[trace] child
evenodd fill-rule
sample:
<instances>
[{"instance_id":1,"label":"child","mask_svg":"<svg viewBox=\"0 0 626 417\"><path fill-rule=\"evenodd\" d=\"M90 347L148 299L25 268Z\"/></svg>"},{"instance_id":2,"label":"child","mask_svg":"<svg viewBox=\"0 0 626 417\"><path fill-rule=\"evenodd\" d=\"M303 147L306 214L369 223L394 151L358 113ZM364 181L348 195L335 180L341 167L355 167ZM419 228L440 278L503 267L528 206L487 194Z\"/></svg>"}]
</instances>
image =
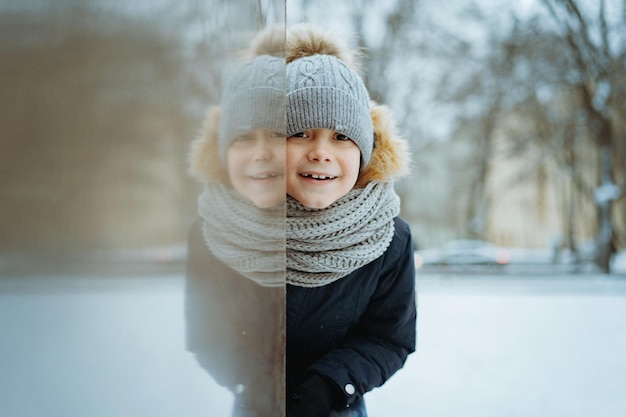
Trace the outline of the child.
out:
<instances>
[{"instance_id":1,"label":"child","mask_svg":"<svg viewBox=\"0 0 626 417\"><path fill-rule=\"evenodd\" d=\"M287 417L367 416L362 395L383 383L404 364L408 354L414 351L416 334L415 277L411 235L407 224L398 218L400 203L391 183L404 173L407 158L406 143L394 135L389 115L385 108L371 103L365 86L354 68L353 55L336 39L306 24L288 29L286 47L287 71L287 147L286 174L287 208L287 307L286 315Z\"/></svg>"},{"instance_id":2,"label":"child","mask_svg":"<svg viewBox=\"0 0 626 417\"><path fill-rule=\"evenodd\" d=\"M190 173L204 184L204 190L197 204L201 219L192 226L188 246L186 293L187 347L193 352L200 365L221 385L235 394L233 417L275 417L285 414L284 385L285 235L285 61L280 52L284 45L284 30L276 54L272 32L265 33L253 53L254 58L234 73L226 85L220 107L211 109L202 136L193 143L190 159ZM209 408L206 415L213 415L216 410Z\"/></svg>"}]
</instances>

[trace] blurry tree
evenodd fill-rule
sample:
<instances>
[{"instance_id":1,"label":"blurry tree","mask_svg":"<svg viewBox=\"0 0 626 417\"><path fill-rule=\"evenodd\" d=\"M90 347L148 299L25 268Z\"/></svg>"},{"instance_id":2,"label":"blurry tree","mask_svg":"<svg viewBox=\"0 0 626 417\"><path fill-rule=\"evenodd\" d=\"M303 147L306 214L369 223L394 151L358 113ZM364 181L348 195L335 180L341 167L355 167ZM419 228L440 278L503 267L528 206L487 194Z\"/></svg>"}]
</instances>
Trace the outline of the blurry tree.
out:
<instances>
[{"instance_id":1,"label":"blurry tree","mask_svg":"<svg viewBox=\"0 0 626 417\"><path fill-rule=\"evenodd\" d=\"M585 10L574 0L542 0L548 13L537 13L532 18L520 19L512 14L509 30L490 30L487 50L458 48L447 65L458 69L461 62L467 63L459 74L449 70L450 75L462 79L455 84L443 76L439 95L442 100L469 105L472 109L458 119L458 126L468 138L472 136L477 148L475 163L477 171L472 184L468 214L468 225L479 225L477 214L485 215L483 204L488 204L489 196L485 194L485 181L490 162L501 155L492 155L494 133L505 136L511 144L508 157L528 158L524 171L517 176L518 181L527 181L533 176L539 185L545 183L548 163L556 166L566 181L561 181L564 187L572 186L573 190L564 193L561 203L565 244L575 252L575 224L596 223L596 261L603 270L608 271L615 227L611 211L612 204L623 196L624 184L615 184L614 178L624 178L624 118L625 73L624 69L626 52L624 11L616 14L617 2L603 0L593 6L585 2ZM578 207L578 195L595 207L596 218ZM488 25L489 18L473 7L473 16ZM482 128L470 130L463 126L473 123ZM607 13L607 4L611 5L612 15ZM475 226L473 232L481 232Z\"/></svg>"},{"instance_id":2,"label":"blurry tree","mask_svg":"<svg viewBox=\"0 0 626 417\"><path fill-rule=\"evenodd\" d=\"M620 135L616 122L624 119L626 111L624 107L626 68L626 4L622 3L621 13L615 14L615 7L608 13L606 0L601 0L592 8L584 9L578 0L543 1L557 25L557 31L563 51L569 62L570 73L564 79L577 98L578 106L574 115L578 113L583 120L589 140L599 150L598 177L593 184L593 199L597 212L598 229L596 241L596 262L604 271L609 272L609 261L613 250L615 229L612 217L612 206L615 201L623 197L626 183L615 184L614 179L616 171L615 166L624 166L624 160L615 162L616 157L623 155L622 149L626 146L626 138ZM617 2L607 2L612 6L617 6ZM620 169L622 181L626 177Z\"/></svg>"}]
</instances>

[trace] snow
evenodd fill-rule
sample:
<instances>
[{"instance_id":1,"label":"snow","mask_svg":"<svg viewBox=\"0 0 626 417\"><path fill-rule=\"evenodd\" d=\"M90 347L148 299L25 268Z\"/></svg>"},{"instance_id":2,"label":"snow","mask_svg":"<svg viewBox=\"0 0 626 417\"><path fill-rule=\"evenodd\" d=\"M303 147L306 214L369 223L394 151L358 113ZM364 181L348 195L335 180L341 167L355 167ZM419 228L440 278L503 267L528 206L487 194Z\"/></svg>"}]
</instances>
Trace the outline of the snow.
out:
<instances>
[{"instance_id":1,"label":"snow","mask_svg":"<svg viewBox=\"0 0 626 417\"><path fill-rule=\"evenodd\" d=\"M626 250L622 250L614 255L611 260L611 274L626 274Z\"/></svg>"},{"instance_id":2,"label":"snow","mask_svg":"<svg viewBox=\"0 0 626 417\"><path fill-rule=\"evenodd\" d=\"M370 417L458 417L521 416L544 417L622 417L626 410L626 284L625 275L595 275L529 276L523 279L514 275L439 275L419 273L418 280L418 346L403 368L384 385L365 396ZM38 417L43 416L83 417L138 416L230 417L232 396L201 369L184 346L183 282L180 275L145 277L25 277L0 279L0 370L0 416ZM626 271L625 252L616 257L613 265Z\"/></svg>"},{"instance_id":3,"label":"snow","mask_svg":"<svg viewBox=\"0 0 626 417\"><path fill-rule=\"evenodd\" d=\"M198 366L194 358L184 347L183 281L178 277L133 278L113 277L61 277L47 276L39 278L0 279L0 330L2 334L0 355L0 417L36 417L47 416L80 417L144 416L159 417L229 416L232 397Z\"/></svg>"},{"instance_id":4,"label":"snow","mask_svg":"<svg viewBox=\"0 0 626 417\"><path fill-rule=\"evenodd\" d=\"M608 183L600 186L594 189L594 201L599 205L605 204L612 201L617 200L621 196L622 192L621 188L615 184Z\"/></svg>"},{"instance_id":5,"label":"snow","mask_svg":"<svg viewBox=\"0 0 626 417\"><path fill-rule=\"evenodd\" d=\"M537 279L512 281L452 279L444 277L421 281L419 298L418 347L403 369L382 387L368 395L369 417L402 416L450 417L462 415L466 417L505 416L562 417L620 417L626 413L626 329L626 279L610 279L605 276L588 276L584 278L548 280Z\"/></svg>"}]
</instances>

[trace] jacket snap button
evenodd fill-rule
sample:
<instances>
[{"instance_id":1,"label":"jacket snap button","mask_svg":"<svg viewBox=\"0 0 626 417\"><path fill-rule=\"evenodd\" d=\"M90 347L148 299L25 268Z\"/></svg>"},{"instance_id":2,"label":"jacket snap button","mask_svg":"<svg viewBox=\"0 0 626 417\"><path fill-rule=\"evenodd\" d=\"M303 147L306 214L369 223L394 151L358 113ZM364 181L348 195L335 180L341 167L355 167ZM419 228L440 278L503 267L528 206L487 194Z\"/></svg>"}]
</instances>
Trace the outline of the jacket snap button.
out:
<instances>
[{"instance_id":1,"label":"jacket snap button","mask_svg":"<svg viewBox=\"0 0 626 417\"><path fill-rule=\"evenodd\" d=\"M345 392L349 395L353 395L355 392L355 387L351 384L346 384L344 388Z\"/></svg>"}]
</instances>

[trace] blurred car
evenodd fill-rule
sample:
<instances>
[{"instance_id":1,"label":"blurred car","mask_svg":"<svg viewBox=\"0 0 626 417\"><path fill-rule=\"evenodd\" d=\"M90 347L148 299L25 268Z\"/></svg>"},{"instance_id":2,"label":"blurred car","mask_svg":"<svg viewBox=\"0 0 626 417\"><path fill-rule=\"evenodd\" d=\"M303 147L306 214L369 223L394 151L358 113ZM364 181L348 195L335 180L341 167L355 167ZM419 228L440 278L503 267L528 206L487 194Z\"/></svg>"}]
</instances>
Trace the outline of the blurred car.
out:
<instances>
[{"instance_id":1,"label":"blurred car","mask_svg":"<svg viewBox=\"0 0 626 417\"><path fill-rule=\"evenodd\" d=\"M423 249L425 250L414 251L414 260L415 268L418 269L426 265L439 265L441 257L439 249Z\"/></svg>"},{"instance_id":2,"label":"blurred car","mask_svg":"<svg viewBox=\"0 0 626 417\"><path fill-rule=\"evenodd\" d=\"M511 259L511 254L508 249L502 248L485 241L474 239L463 239L446 242L440 249L428 249L415 252L414 256L416 268L420 268L424 265L505 265L509 263Z\"/></svg>"}]
</instances>

